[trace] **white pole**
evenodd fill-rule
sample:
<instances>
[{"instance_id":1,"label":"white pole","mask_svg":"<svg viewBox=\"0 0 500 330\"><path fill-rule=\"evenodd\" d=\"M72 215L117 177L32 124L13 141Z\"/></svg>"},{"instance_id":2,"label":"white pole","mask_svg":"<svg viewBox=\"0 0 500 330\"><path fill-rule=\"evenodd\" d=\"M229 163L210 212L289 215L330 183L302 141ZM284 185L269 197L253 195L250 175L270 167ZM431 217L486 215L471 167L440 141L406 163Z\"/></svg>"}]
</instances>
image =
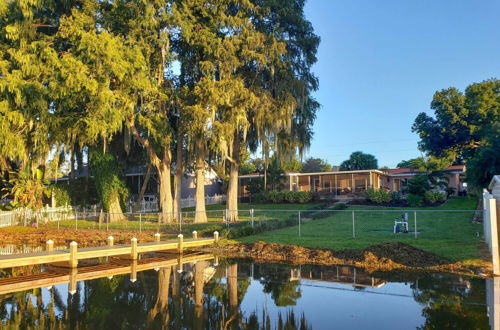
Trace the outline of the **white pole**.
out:
<instances>
[{"instance_id":1,"label":"white pole","mask_svg":"<svg viewBox=\"0 0 500 330\"><path fill-rule=\"evenodd\" d=\"M298 221L299 227L298 225L299 231L299 237L301 237L301 213L299 210L298 215Z\"/></svg>"},{"instance_id":2,"label":"white pole","mask_svg":"<svg viewBox=\"0 0 500 330\"><path fill-rule=\"evenodd\" d=\"M352 228L353 238L355 238L355 215L353 210L352 212Z\"/></svg>"},{"instance_id":3,"label":"white pole","mask_svg":"<svg viewBox=\"0 0 500 330\"><path fill-rule=\"evenodd\" d=\"M414 223L415 239L417 239L417 214L415 210L414 212Z\"/></svg>"},{"instance_id":4,"label":"white pole","mask_svg":"<svg viewBox=\"0 0 500 330\"><path fill-rule=\"evenodd\" d=\"M491 250L493 266L493 274L498 275L500 274L499 253L498 231L496 203L496 198L491 198L488 200L489 214L490 230L489 230L491 237Z\"/></svg>"}]
</instances>

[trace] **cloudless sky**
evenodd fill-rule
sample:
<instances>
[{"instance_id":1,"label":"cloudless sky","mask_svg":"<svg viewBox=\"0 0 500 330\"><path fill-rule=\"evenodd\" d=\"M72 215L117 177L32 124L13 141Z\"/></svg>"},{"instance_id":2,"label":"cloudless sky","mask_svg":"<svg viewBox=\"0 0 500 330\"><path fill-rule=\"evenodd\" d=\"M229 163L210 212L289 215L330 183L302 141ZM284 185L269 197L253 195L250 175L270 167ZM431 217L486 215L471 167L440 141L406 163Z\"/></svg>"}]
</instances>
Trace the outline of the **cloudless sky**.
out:
<instances>
[{"instance_id":1,"label":"cloudless sky","mask_svg":"<svg viewBox=\"0 0 500 330\"><path fill-rule=\"evenodd\" d=\"M410 131L416 115L423 111L431 113L430 104L435 91L453 86L463 90L468 84L495 77L500 79L500 0L308 0L305 12L321 41L314 71L319 78L321 88L314 94L322 106L314 126L315 135L308 156L324 158L336 165L348 158L351 152L360 150L375 155L379 161L379 166L395 166L401 160L420 156L417 146L418 136Z\"/></svg>"}]
</instances>

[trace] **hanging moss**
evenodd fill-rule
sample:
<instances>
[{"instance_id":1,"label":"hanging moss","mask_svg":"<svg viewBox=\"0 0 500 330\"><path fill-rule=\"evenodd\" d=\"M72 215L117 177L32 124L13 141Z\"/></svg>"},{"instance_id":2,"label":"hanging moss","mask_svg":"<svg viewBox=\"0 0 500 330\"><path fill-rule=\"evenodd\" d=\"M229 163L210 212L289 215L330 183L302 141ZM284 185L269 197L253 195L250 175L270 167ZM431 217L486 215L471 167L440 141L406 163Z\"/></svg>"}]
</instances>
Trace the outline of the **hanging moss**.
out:
<instances>
[{"instance_id":1,"label":"hanging moss","mask_svg":"<svg viewBox=\"0 0 500 330\"><path fill-rule=\"evenodd\" d=\"M122 209L125 209L126 205L126 201L129 195L129 191L125 183L118 174L117 163L116 159L112 154L108 153L103 154L93 149L90 154L90 160L96 188L100 200L104 210L108 212L111 203L116 197L120 202Z\"/></svg>"}]
</instances>

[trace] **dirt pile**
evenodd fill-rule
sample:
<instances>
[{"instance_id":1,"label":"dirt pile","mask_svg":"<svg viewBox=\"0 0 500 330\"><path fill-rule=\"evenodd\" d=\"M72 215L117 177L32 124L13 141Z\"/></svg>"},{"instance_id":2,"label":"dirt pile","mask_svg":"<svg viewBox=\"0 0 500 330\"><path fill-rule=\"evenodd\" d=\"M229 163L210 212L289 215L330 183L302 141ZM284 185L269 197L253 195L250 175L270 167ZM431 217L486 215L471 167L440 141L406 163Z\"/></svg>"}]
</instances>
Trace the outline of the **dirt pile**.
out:
<instances>
[{"instance_id":1,"label":"dirt pile","mask_svg":"<svg viewBox=\"0 0 500 330\"><path fill-rule=\"evenodd\" d=\"M1 244L6 245L11 244L16 245L20 245L24 244L34 246L43 246L49 239L54 241L55 246L68 246L71 241L76 241L79 247L83 247L102 246L107 244L107 237L111 235L114 239L114 244L130 244L131 237L136 237L139 242L147 242L154 241L154 233L141 233L130 231L112 230L108 231L92 230L53 229L35 228L15 227L13 228L5 228L0 230L0 240Z\"/></svg>"},{"instance_id":2,"label":"dirt pile","mask_svg":"<svg viewBox=\"0 0 500 330\"><path fill-rule=\"evenodd\" d=\"M431 253L400 242L385 243L371 246L361 250L341 250L337 251L324 249L313 249L292 245L285 245L261 242L250 244L235 244L218 247L214 252L231 257L249 257L262 262L283 262L295 264L346 265L351 265L362 268L369 272L400 270L435 271L466 273L470 274L475 271L466 265L459 263L452 263L448 260Z\"/></svg>"}]
</instances>

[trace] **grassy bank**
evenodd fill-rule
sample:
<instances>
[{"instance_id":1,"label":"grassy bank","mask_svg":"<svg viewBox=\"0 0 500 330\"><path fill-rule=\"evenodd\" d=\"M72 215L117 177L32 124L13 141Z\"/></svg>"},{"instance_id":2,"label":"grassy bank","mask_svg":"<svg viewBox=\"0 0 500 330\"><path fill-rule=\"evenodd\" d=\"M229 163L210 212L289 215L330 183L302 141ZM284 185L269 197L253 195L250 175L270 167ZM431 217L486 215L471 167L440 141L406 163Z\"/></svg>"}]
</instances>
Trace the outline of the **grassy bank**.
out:
<instances>
[{"instance_id":1,"label":"grassy bank","mask_svg":"<svg viewBox=\"0 0 500 330\"><path fill-rule=\"evenodd\" d=\"M269 231L246 237L240 238L238 242L249 243L260 241L282 244L292 244L312 248L322 248L338 250L349 249L363 249L373 245L388 242L403 242L423 250L431 252L454 261L464 261L480 258L480 237L482 237L482 225L471 223L475 211L467 211L476 209L477 200L473 198L461 197L454 197L442 205L435 207L421 207L409 212L410 233L402 233L394 234L392 231L395 219L400 218L403 208L397 208L366 206L350 206L347 210L337 211L326 211L315 220L304 218L299 229L299 225L276 230ZM414 219L415 213L417 218L417 238L415 238ZM311 218L318 217L318 212L311 214ZM354 227L353 224L353 210L354 212Z\"/></svg>"}]
</instances>

